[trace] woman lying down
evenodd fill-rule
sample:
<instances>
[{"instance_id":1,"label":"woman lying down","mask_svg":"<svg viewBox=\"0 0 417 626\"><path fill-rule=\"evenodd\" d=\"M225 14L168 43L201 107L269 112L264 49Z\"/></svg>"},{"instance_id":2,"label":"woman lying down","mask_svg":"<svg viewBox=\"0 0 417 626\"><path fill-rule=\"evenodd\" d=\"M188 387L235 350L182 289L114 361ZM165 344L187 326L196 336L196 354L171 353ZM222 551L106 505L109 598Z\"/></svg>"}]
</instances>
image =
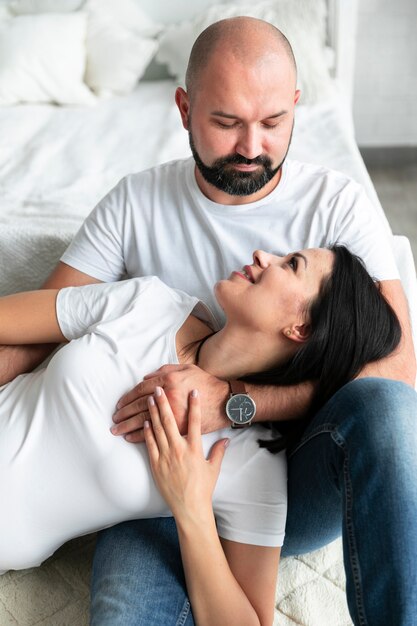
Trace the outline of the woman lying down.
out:
<instances>
[{"instance_id":1,"label":"woman lying down","mask_svg":"<svg viewBox=\"0 0 417 626\"><path fill-rule=\"evenodd\" d=\"M193 610L199 624L206 624L207 597L216 608L217 624L272 623L276 578L286 519L286 461L277 430L256 424L249 428L223 430L200 436L198 392L192 392L187 438L180 436L163 390L158 389L149 402L150 420L145 427L146 444L133 444L110 433L115 404L142 376L166 363L195 363L217 377L232 380L265 372L262 381L279 385L315 380L314 411L370 361L384 357L399 344L400 323L359 260L340 245L329 249L310 249L280 257L260 251L253 253L253 263L214 285L215 295L226 316L225 327L218 329L208 308L194 297L166 286L156 277L137 278L117 283L23 293L0 298L0 343L7 344L66 342L43 370L20 376L0 389L0 571L37 566L67 540L127 520L142 517L174 516L179 532L182 554Z\"/></svg>"}]
</instances>

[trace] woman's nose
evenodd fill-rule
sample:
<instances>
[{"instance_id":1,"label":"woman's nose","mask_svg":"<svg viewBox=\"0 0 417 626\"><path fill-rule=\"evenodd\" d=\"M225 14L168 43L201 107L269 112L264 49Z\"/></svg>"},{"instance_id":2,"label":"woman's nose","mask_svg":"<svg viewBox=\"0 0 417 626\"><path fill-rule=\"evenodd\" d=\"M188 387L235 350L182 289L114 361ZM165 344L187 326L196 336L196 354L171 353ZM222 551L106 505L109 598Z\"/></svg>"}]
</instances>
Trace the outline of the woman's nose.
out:
<instances>
[{"instance_id":1,"label":"woman's nose","mask_svg":"<svg viewBox=\"0 0 417 626\"><path fill-rule=\"evenodd\" d=\"M255 250L253 253L253 260L255 265L264 269L269 265L268 257L269 255L265 251L261 250Z\"/></svg>"},{"instance_id":2,"label":"woman's nose","mask_svg":"<svg viewBox=\"0 0 417 626\"><path fill-rule=\"evenodd\" d=\"M264 269L268 267L273 264L280 265L285 257L283 257L270 253L266 252L262 250L255 250L253 254L253 258L254 264Z\"/></svg>"}]
</instances>

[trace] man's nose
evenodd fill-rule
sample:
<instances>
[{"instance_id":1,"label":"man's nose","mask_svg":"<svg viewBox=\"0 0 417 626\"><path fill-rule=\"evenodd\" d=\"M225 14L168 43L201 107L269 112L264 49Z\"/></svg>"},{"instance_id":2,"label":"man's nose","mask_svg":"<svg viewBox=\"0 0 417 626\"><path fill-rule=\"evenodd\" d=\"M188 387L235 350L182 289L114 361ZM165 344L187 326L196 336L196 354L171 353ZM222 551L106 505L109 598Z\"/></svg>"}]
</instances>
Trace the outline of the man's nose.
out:
<instances>
[{"instance_id":1,"label":"man's nose","mask_svg":"<svg viewBox=\"0 0 417 626\"><path fill-rule=\"evenodd\" d=\"M262 139L261 134L258 129L251 127L246 127L241 130L236 147L236 152L242 156L248 159L254 159L262 154Z\"/></svg>"}]
</instances>

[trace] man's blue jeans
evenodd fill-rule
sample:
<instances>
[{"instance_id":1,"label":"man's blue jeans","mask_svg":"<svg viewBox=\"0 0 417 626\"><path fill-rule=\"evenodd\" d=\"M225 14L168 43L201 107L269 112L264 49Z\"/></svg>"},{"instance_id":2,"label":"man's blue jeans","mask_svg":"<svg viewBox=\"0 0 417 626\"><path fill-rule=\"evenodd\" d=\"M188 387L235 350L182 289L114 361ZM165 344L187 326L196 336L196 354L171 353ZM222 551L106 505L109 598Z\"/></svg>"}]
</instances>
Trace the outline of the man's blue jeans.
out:
<instances>
[{"instance_id":1,"label":"man's blue jeans","mask_svg":"<svg viewBox=\"0 0 417 626\"><path fill-rule=\"evenodd\" d=\"M297 446L289 456L289 505L283 556L305 553L321 547L342 534L349 611L356 626L417 626L417 395L412 388L399 382L369 378L351 382L338 392L314 418ZM100 533L94 561L92 587L91 626L188 626L194 623L186 592L174 519L166 518L123 523Z\"/></svg>"}]
</instances>

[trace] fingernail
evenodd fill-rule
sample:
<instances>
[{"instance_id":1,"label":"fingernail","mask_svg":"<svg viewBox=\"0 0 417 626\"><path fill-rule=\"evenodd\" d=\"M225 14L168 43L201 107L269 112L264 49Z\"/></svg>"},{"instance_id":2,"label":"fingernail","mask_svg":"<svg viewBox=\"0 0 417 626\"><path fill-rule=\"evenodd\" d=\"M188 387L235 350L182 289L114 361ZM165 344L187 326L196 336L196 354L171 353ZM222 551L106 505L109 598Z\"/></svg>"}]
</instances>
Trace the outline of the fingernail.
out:
<instances>
[{"instance_id":1,"label":"fingernail","mask_svg":"<svg viewBox=\"0 0 417 626\"><path fill-rule=\"evenodd\" d=\"M191 393L191 396L194 398L198 397L199 393L197 389L193 389Z\"/></svg>"},{"instance_id":2,"label":"fingernail","mask_svg":"<svg viewBox=\"0 0 417 626\"><path fill-rule=\"evenodd\" d=\"M112 433L113 434L117 434L117 427L113 426L110 429L110 430Z\"/></svg>"},{"instance_id":3,"label":"fingernail","mask_svg":"<svg viewBox=\"0 0 417 626\"><path fill-rule=\"evenodd\" d=\"M162 388L158 386L155 389L155 395L157 396L161 396L162 394Z\"/></svg>"},{"instance_id":4,"label":"fingernail","mask_svg":"<svg viewBox=\"0 0 417 626\"><path fill-rule=\"evenodd\" d=\"M151 406L155 406L155 401L153 396L149 396L148 399L148 404Z\"/></svg>"},{"instance_id":5,"label":"fingernail","mask_svg":"<svg viewBox=\"0 0 417 626\"><path fill-rule=\"evenodd\" d=\"M145 429L149 428L150 425L148 420L145 420L144 423L144 427Z\"/></svg>"},{"instance_id":6,"label":"fingernail","mask_svg":"<svg viewBox=\"0 0 417 626\"><path fill-rule=\"evenodd\" d=\"M224 443L224 447L226 448L228 447L230 443L230 439L226 439Z\"/></svg>"}]
</instances>

